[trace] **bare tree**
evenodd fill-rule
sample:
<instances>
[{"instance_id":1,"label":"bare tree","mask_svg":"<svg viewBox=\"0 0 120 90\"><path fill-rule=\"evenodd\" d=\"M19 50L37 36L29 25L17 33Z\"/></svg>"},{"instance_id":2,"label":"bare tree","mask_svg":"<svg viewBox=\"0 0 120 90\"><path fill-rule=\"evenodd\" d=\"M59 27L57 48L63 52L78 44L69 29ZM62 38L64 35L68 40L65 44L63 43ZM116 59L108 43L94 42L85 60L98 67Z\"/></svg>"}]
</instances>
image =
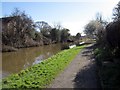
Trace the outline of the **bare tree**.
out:
<instances>
[{"instance_id":1,"label":"bare tree","mask_svg":"<svg viewBox=\"0 0 120 90\"><path fill-rule=\"evenodd\" d=\"M16 46L16 47L23 44L21 43L25 43L24 44L28 41L26 41L28 37L30 38L31 37L34 32L33 20L24 12L26 11L20 11L19 9L15 8L12 14L8 17L2 18L3 25L1 26L3 26L2 30L3 38L3 43L5 43L5 41L8 45L12 46ZM31 33L32 31L33 33Z\"/></svg>"},{"instance_id":2,"label":"bare tree","mask_svg":"<svg viewBox=\"0 0 120 90\"><path fill-rule=\"evenodd\" d=\"M58 23L54 23L54 28L59 29L59 30L63 29L63 28L60 22L56 22Z\"/></svg>"},{"instance_id":3,"label":"bare tree","mask_svg":"<svg viewBox=\"0 0 120 90\"><path fill-rule=\"evenodd\" d=\"M113 19L116 20L120 19L120 0L117 5L113 10Z\"/></svg>"},{"instance_id":4,"label":"bare tree","mask_svg":"<svg viewBox=\"0 0 120 90\"><path fill-rule=\"evenodd\" d=\"M43 21L39 21L35 23L36 26L42 34L42 35L46 37L50 37L50 32L52 28L47 22Z\"/></svg>"}]
</instances>

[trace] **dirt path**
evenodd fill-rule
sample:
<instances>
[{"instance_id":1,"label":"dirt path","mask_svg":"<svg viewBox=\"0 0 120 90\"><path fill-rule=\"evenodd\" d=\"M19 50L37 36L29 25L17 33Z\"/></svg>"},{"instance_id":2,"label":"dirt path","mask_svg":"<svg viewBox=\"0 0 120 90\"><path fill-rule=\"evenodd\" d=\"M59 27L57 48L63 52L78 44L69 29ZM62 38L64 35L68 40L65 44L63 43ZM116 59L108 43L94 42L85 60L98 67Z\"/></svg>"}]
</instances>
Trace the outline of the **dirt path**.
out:
<instances>
[{"instance_id":1,"label":"dirt path","mask_svg":"<svg viewBox=\"0 0 120 90\"><path fill-rule=\"evenodd\" d=\"M66 69L56 78L55 79L52 84L50 84L49 88L100 88L100 84L98 82L98 78L96 72L96 65L94 59L90 56L92 56L92 49L93 45L92 44L88 46L79 53L76 57Z\"/></svg>"}]
</instances>

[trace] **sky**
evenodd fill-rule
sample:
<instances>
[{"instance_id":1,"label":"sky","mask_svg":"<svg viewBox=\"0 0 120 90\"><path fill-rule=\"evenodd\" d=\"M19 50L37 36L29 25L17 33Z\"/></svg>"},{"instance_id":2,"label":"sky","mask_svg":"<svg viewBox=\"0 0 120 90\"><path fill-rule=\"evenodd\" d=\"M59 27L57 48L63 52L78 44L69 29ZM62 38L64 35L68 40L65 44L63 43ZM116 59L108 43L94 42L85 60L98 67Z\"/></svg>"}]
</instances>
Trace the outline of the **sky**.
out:
<instances>
[{"instance_id":1,"label":"sky","mask_svg":"<svg viewBox=\"0 0 120 90\"><path fill-rule=\"evenodd\" d=\"M94 0L79 0L81 1L73 0L75 1L70 0L66 0L62 1L63 0L58 1L52 0L29 0L29 2L26 0L20 0L22 1L14 0L2 0L2 2L0 4L0 11L2 11L0 17L8 16L13 12L14 8L18 8L22 11L24 11L30 16L31 16L34 21L34 22L39 21L44 21L53 26L56 22L57 23L61 24L62 27L67 28L69 29L71 34L74 35L79 32L82 33L83 33L84 28L87 23L91 20L95 19L96 13L100 12L103 16L103 20L104 19L108 21L111 21L113 9L115 7L119 0L100 0L102 1Z\"/></svg>"}]
</instances>

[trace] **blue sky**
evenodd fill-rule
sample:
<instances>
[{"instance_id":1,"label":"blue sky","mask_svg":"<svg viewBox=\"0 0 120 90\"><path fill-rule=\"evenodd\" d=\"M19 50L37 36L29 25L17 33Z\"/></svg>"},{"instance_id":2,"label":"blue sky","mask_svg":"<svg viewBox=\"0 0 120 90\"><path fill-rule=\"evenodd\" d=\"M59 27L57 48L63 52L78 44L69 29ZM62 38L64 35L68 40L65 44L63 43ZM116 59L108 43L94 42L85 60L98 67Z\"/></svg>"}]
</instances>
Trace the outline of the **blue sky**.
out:
<instances>
[{"instance_id":1,"label":"blue sky","mask_svg":"<svg viewBox=\"0 0 120 90\"><path fill-rule=\"evenodd\" d=\"M29 15L31 16L34 21L45 21L49 23L50 25L54 25L54 23L59 23L64 27L70 29L70 33L73 35L74 35L78 32L83 32L84 28L84 27L90 20L95 19L95 16L97 12L98 12L102 13L103 17L109 21L111 20L112 15L112 11L114 7L115 7L119 0L107 1L107 0L103 2L89 2L91 1L85 2L6 2L5 0L3 1L2 2L2 15L0 17L7 16L5 15L10 15L13 10L17 7L18 8L22 11L24 11ZM1 8L1 4L0 6Z\"/></svg>"}]
</instances>

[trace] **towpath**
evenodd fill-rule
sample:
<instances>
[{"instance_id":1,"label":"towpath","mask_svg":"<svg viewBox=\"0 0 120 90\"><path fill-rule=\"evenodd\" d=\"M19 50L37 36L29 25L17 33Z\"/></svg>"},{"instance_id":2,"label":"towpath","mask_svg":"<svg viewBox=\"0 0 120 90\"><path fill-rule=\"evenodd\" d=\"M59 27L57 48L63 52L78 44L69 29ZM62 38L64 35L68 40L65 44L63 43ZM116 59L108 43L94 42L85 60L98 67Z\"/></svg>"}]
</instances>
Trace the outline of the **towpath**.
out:
<instances>
[{"instance_id":1,"label":"towpath","mask_svg":"<svg viewBox=\"0 0 120 90\"><path fill-rule=\"evenodd\" d=\"M99 88L100 90L100 84L98 78L96 67L96 65L95 61L93 57L93 44L89 44L91 45L86 46L86 48L81 51L80 52L76 57L64 71L56 77L54 81L47 87L49 88Z\"/></svg>"}]
</instances>

